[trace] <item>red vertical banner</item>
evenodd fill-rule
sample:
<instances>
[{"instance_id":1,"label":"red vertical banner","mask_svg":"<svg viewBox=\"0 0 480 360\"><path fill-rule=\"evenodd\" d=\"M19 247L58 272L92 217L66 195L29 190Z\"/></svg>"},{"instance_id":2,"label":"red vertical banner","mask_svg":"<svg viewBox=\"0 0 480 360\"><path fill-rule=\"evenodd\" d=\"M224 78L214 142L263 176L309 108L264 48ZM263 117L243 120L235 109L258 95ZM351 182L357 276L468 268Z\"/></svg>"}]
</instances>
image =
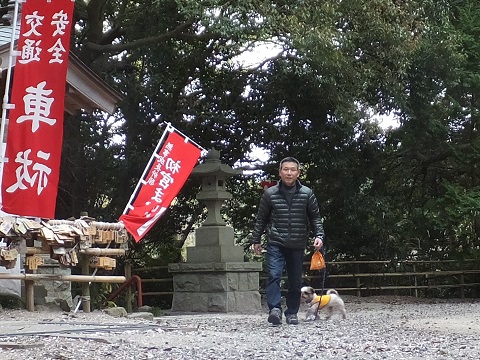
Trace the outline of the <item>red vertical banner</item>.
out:
<instances>
[{"instance_id":1,"label":"red vertical banner","mask_svg":"<svg viewBox=\"0 0 480 360\"><path fill-rule=\"evenodd\" d=\"M27 0L22 4L20 33L11 93L10 104L14 105L8 116L9 122L6 147L6 155L8 162L4 164L2 187L2 210L11 214L49 218L54 217L60 167L63 133L64 102L66 85L66 78L74 2L70 0Z\"/></svg>"},{"instance_id":2,"label":"red vertical banner","mask_svg":"<svg viewBox=\"0 0 480 360\"><path fill-rule=\"evenodd\" d=\"M185 137L173 131L169 133L161 148L154 153L140 181L125 210L123 215L118 219L123 222L125 227L137 242L141 240L166 210L181 189L200 157L201 153L201 149Z\"/></svg>"}]
</instances>

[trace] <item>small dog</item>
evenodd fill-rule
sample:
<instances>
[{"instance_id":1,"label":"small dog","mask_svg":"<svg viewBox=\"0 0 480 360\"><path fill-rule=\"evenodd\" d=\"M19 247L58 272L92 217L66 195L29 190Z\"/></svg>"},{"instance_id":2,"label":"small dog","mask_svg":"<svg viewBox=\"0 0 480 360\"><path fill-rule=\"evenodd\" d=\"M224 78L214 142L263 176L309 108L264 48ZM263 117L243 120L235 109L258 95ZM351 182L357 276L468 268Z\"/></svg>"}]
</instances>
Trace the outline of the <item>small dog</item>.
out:
<instances>
[{"instance_id":1,"label":"small dog","mask_svg":"<svg viewBox=\"0 0 480 360\"><path fill-rule=\"evenodd\" d=\"M341 313L343 318L346 319L346 312L344 303L337 291L333 289L329 289L326 294L321 296L316 294L314 288L307 286L301 288L301 294L302 298L309 306L306 314L305 321L315 321L318 317L318 313L317 309L320 305L320 310L324 308L327 310L327 315L326 320L330 319L334 312L337 311Z\"/></svg>"}]
</instances>

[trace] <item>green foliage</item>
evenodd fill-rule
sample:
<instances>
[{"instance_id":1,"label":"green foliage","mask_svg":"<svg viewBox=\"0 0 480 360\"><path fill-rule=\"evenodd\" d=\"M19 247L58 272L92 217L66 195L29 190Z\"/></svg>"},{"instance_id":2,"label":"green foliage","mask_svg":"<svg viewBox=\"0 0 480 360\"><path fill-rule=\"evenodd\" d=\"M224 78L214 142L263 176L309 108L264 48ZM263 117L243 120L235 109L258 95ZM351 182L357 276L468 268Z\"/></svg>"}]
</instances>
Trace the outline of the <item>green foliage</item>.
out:
<instances>
[{"instance_id":1,"label":"green foliage","mask_svg":"<svg viewBox=\"0 0 480 360\"><path fill-rule=\"evenodd\" d=\"M230 178L227 185L234 198L223 209L227 222L235 228L236 243L246 246L261 194L260 180L278 178L277 161L290 154L304 162L302 181L313 188L319 200L325 222L329 260L362 258L385 259L473 256L480 246L479 189L479 122L480 6L477 1L386 0L274 1L253 0L237 1L149 0L140 2L105 0L76 1L76 32L73 50L104 79L125 96L112 118L97 114L77 114L66 121L57 217L77 216L81 210L100 220L113 221L120 215L168 121L205 148L218 147L223 163L259 167L247 155L253 145L268 152L270 159L257 173ZM132 246L130 256L138 266L166 264L180 259L177 239L189 225L200 225L203 216L195 199L199 182L190 178L177 199L144 240ZM245 68L238 65L235 56L259 42L277 43L279 54L255 67ZM375 122L374 113L394 115L400 122L400 128L384 130Z\"/></svg>"},{"instance_id":2,"label":"green foliage","mask_svg":"<svg viewBox=\"0 0 480 360\"><path fill-rule=\"evenodd\" d=\"M100 309L112 307L116 307L115 303L111 301L107 301L108 296L112 293L117 285L106 283L92 283L90 289L91 303L92 309Z\"/></svg>"}]
</instances>

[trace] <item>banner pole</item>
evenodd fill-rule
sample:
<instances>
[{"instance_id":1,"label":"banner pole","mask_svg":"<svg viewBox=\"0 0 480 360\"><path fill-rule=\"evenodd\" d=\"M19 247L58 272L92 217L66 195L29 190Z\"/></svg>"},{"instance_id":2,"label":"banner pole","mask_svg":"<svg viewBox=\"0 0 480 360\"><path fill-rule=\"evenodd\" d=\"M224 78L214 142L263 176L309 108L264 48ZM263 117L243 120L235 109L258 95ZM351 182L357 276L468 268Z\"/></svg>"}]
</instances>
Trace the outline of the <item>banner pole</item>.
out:
<instances>
[{"instance_id":1,"label":"banner pole","mask_svg":"<svg viewBox=\"0 0 480 360\"><path fill-rule=\"evenodd\" d=\"M9 97L13 59L16 58L16 52L14 48L17 26L18 18L19 2L24 2L21 0L15 0L13 17L12 26L12 30L10 42L10 48L8 60L8 65L6 75L5 91L3 96L2 111L0 133L0 187L3 180L3 176L4 164L9 160L5 158L6 148L6 141L4 142L5 129L6 125L7 117L7 110L11 108L11 104L9 104ZM2 204L1 193L0 194L0 205Z\"/></svg>"},{"instance_id":2,"label":"banner pole","mask_svg":"<svg viewBox=\"0 0 480 360\"><path fill-rule=\"evenodd\" d=\"M209 151L207 150L191 139L180 131L174 127L172 125L172 127L175 131L181 135L187 140L189 141L197 147L202 150L202 155L203 155Z\"/></svg>"},{"instance_id":3,"label":"banner pole","mask_svg":"<svg viewBox=\"0 0 480 360\"><path fill-rule=\"evenodd\" d=\"M124 213L119 217L119 221L123 223L126 229L134 238L137 242L141 240L167 210L170 205L178 195L201 156L202 149L169 126L165 133L167 138L160 140L156 150L137 185L134 194L131 198Z\"/></svg>"},{"instance_id":4,"label":"banner pole","mask_svg":"<svg viewBox=\"0 0 480 360\"><path fill-rule=\"evenodd\" d=\"M143 172L141 177L138 182L135 189L130 198L123 212L123 216L124 215L128 214L131 205L134 201L138 194L138 192L141 186L145 181L145 178L148 174L157 154L163 143L165 139L167 134L172 132L176 129L169 123L167 123L167 126L162 135L149 161Z\"/></svg>"}]
</instances>

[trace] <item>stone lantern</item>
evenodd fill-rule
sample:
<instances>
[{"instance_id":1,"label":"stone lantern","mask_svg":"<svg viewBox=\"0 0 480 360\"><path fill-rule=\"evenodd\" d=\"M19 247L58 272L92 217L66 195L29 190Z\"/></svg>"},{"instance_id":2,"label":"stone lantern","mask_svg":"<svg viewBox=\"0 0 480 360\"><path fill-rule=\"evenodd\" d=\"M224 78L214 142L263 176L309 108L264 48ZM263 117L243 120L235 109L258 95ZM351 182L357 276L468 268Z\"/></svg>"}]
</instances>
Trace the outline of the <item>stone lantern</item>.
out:
<instances>
[{"instance_id":1,"label":"stone lantern","mask_svg":"<svg viewBox=\"0 0 480 360\"><path fill-rule=\"evenodd\" d=\"M204 163L195 167L192 172L192 176L200 177L202 181L202 188L197 196L197 200L205 205L208 211L206 221L195 231L195 238L196 246L187 248L187 263L210 262L225 262L230 261L243 262L243 248L234 244L234 233L232 227L227 226L221 215L221 208L224 201L232 198L232 196L226 189L225 184L228 177L240 173L227 165L221 163L220 158L220 153L216 150L210 150Z\"/></svg>"},{"instance_id":2,"label":"stone lantern","mask_svg":"<svg viewBox=\"0 0 480 360\"><path fill-rule=\"evenodd\" d=\"M196 177L200 177L202 181L202 190L198 193L197 198L200 202L204 203L207 208L208 212L207 218L201 226L216 226L220 225L224 226L225 222L219 212L224 201L232 198L231 194L226 191L225 184L227 177L241 173L227 165L221 163L220 159L220 155L218 151L214 149L210 150L204 163L199 165L194 168L191 175Z\"/></svg>"},{"instance_id":3,"label":"stone lantern","mask_svg":"<svg viewBox=\"0 0 480 360\"><path fill-rule=\"evenodd\" d=\"M174 292L171 311L232 312L250 313L261 310L261 304L259 290L259 273L261 269L261 262L244 262L244 254L243 247L235 245L233 227L227 226L220 213L224 201L232 198L231 194L226 190L225 184L228 177L238 174L240 172L220 162L220 154L217 150L211 149L208 154L203 164L197 165L192 172L192 176L200 177L202 181L202 188L197 197L198 201L204 204L208 212L206 220L195 232L195 246L187 248L187 258L185 263L177 263L169 264L169 270L173 275Z\"/></svg>"}]
</instances>

